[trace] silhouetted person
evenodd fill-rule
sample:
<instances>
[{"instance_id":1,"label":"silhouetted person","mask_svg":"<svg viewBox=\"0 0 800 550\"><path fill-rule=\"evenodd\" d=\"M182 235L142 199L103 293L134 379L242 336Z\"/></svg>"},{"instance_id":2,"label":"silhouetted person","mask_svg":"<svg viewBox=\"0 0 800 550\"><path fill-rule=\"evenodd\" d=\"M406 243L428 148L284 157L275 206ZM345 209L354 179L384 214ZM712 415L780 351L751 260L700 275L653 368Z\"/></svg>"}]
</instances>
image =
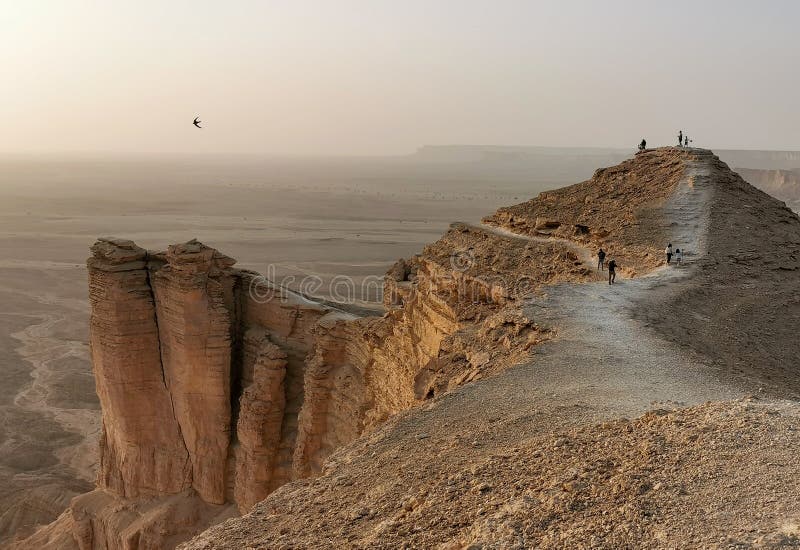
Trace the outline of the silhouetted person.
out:
<instances>
[{"instance_id":1,"label":"silhouetted person","mask_svg":"<svg viewBox=\"0 0 800 550\"><path fill-rule=\"evenodd\" d=\"M672 245L673 244L669 243L665 250L667 264L670 264L673 253Z\"/></svg>"},{"instance_id":2,"label":"silhouetted person","mask_svg":"<svg viewBox=\"0 0 800 550\"><path fill-rule=\"evenodd\" d=\"M646 140L644 139L642 139L641 144L640 142L638 149L640 153L646 149Z\"/></svg>"},{"instance_id":3,"label":"silhouetted person","mask_svg":"<svg viewBox=\"0 0 800 550\"><path fill-rule=\"evenodd\" d=\"M690 141L687 135L684 139L685 139L684 146L687 147L688 147L689 141Z\"/></svg>"},{"instance_id":4,"label":"silhouetted person","mask_svg":"<svg viewBox=\"0 0 800 550\"><path fill-rule=\"evenodd\" d=\"M604 263L606 255L606 252L601 248L600 248L597 254L598 260L598 270L603 270L604 268Z\"/></svg>"},{"instance_id":5,"label":"silhouetted person","mask_svg":"<svg viewBox=\"0 0 800 550\"><path fill-rule=\"evenodd\" d=\"M612 258L607 264L609 276L609 285L610 285L614 284L615 280L615 271L617 266L616 261Z\"/></svg>"},{"instance_id":6,"label":"silhouetted person","mask_svg":"<svg viewBox=\"0 0 800 550\"><path fill-rule=\"evenodd\" d=\"M683 130L679 131L678 140L678 144L679 148L682 144L683 142L683 135L682 131Z\"/></svg>"}]
</instances>

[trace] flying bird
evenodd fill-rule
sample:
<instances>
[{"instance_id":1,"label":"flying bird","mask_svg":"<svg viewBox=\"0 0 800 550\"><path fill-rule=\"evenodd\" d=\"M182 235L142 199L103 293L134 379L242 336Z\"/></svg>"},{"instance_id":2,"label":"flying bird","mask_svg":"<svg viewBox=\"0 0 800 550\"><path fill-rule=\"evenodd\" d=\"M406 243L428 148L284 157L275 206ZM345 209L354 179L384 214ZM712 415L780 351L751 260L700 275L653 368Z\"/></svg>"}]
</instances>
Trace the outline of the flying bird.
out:
<instances>
[{"instance_id":1,"label":"flying bird","mask_svg":"<svg viewBox=\"0 0 800 550\"><path fill-rule=\"evenodd\" d=\"M201 128L200 123L199 117L195 117L193 123L196 127Z\"/></svg>"}]
</instances>

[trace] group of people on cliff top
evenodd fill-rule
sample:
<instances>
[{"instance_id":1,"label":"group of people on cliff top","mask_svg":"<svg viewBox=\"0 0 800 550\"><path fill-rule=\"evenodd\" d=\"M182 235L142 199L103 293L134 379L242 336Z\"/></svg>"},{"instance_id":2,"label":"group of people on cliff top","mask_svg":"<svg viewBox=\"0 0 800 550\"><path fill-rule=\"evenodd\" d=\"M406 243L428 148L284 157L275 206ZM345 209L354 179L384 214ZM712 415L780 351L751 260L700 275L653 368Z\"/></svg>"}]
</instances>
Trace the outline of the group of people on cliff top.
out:
<instances>
[{"instance_id":1,"label":"group of people on cliff top","mask_svg":"<svg viewBox=\"0 0 800 550\"><path fill-rule=\"evenodd\" d=\"M683 131L680 129L678 136L678 147L688 147L692 140L688 139L688 135L684 135ZM647 144L646 139L642 139L638 147L638 152L642 152L646 150Z\"/></svg>"},{"instance_id":2,"label":"group of people on cliff top","mask_svg":"<svg viewBox=\"0 0 800 550\"><path fill-rule=\"evenodd\" d=\"M613 285L615 282L617 264L616 260L612 258L606 263L607 252L601 247L598 251L597 254L598 261L597 270L604 271L607 267L608 271L608 281L609 285ZM673 251L672 243L669 243L665 250L666 260L667 265L671 265L673 258L678 266L681 264L683 257L681 250L677 248Z\"/></svg>"}]
</instances>

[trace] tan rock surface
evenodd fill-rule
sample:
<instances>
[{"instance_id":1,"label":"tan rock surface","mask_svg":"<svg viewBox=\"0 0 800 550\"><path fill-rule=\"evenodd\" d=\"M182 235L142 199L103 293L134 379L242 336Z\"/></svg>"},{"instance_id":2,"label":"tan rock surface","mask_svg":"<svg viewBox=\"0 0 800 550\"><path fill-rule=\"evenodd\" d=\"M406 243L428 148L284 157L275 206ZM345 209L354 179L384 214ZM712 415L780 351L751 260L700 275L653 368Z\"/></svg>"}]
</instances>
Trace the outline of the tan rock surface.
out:
<instances>
[{"instance_id":1,"label":"tan rock surface","mask_svg":"<svg viewBox=\"0 0 800 550\"><path fill-rule=\"evenodd\" d=\"M243 362L241 380L242 392L240 397L236 433L239 446L235 451L235 488L234 499L242 512L247 511L257 502L263 499L272 490L273 474L277 452L280 441L286 401L284 380L286 375L287 355L277 346L271 343L265 331L255 328L245 332L243 346Z\"/></svg>"},{"instance_id":2,"label":"tan rock surface","mask_svg":"<svg viewBox=\"0 0 800 550\"><path fill-rule=\"evenodd\" d=\"M555 236L572 240L592 248L603 246L610 255L616 257L619 264L631 273L643 273L663 263L662 252L669 239L669 223L661 212L665 203L675 190L684 173L687 163L699 158L705 158L709 153L699 149L661 148L646 151L616 166L596 170L592 178L582 183L543 193L524 203L499 209L496 213L483 219L487 223L507 228L521 234Z\"/></svg>"},{"instance_id":3,"label":"tan rock surface","mask_svg":"<svg viewBox=\"0 0 800 550\"><path fill-rule=\"evenodd\" d=\"M234 262L195 240L185 244L170 246L166 255L166 264L152 274L164 378L172 403L173 413L179 424L182 438L188 452L192 470L192 485L206 502L221 504L225 502L226 481L225 476L231 428L231 341L234 279L227 270Z\"/></svg>"},{"instance_id":4,"label":"tan rock surface","mask_svg":"<svg viewBox=\"0 0 800 550\"><path fill-rule=\"evenodd\" d=\"M329 474L310 484L290 484L257 507L254 513L213 528L180 548L225 550L243 548L318 548L321 540L328 547L375 548L505 549L510 548L794 548L800 545L798 463L795 450L800 443L800 409L796 404L741 402L702 405L682 410L659 409L633 420L616 420L547 433L497 445L482 434L476 444L457 433L428 445L428 437L418 443L426 448L404 454L400 447L387 454L375 438L359 446L357 452L376 453L372 468L360 472L332 465Z\"/></svg>"},{"instance_id":5,"label":"tan rock surface","mask_svg":"<svg viewBox=\"0 0 800 550\"><path fill-rule=\"evenodd\" d=\"M743 377L754 380L774 394L795 398L800 397L800 376L798 372L800 313L800 217L778 200L751 186L718 159L712 159L715 176L715 193L708 212L707 254L698 260L699 268L693 278L672 286L657 288L637 314L671 341L689 347L708 357L730 377Z\"/></svg>"},{"instance_id":6,"label":"tan rock surface","mask_svg":"<svg viewBox=\"0 0 800 550\"><path fill-rule=\"evenodd\" d=\"M156 312L146 267L146 252L129 241L101 240L92 248L93 256L88 263L91 307L90 342L97 389L103 412L103 431L100 443L99 486L124 497L178 493L191 485L191 465L173 410L171 397L162 369Z\"/></svg>"},{"instance_id":7,"label":"tan rock surface","mask_svg":"<svg viewBox=\"0 0 800 550\"><path fill-rule=\"evenodd\" d=\"M53 523L39 530L31 537L12 548L69 550L120 549L152 549L173 548L198 530L236 515L234 507L207 504L190 488L181 493L157 499L123 499L101 490L97 490L76 497L66 511Z\"/></svg>"},{"instance_id":8,"label":"tan rock surface","mask_svg":"<svg viewBox=\"0 0 800 550\"><path fill-rule=\"evenodd\" d=\"M416 257L411 269L389 275L397 283L412 282L412 291L398 300L404 306L390 312L393 331L416 326L399 320L412 317L421 290L459 325L438 342L437 362L443 359L474 382L438 394L425 406L402 412L329 456L318 478L289 483L257 505L249 515L212 528L181 548L314 548L321 540L333 547L371 548L686 547L794 547L800 545L797 528L797 403L730 401L764 387L761 382L778 373L787 381L791 366L758 368L759 359L770 359L787 343L780 330L764 330L764 318L747 323L754 306L739 310L726 296L722 278L712 299L704 281L720 269L714 248L724 250L713 227L739 227L733 197L745 195L750 206L761 194L738 187L736 177L708 151L664 149L640 155L621 171L609 169L619 196L641 195L637 208L602 206L603 226L589 229L587 239L557 232L586 220L545 211L536 217L562 222L538 224L552 234L529 233L530 238L564 239L594 247L600 235L640 271L659 264L662 239L674 239L689 251L681 268L657 269L648 277L620 280L618 285L558 283L512 301L479 282L447 275L448 254ZM791 287L791 266L796 262L794 243L800 240L800 223L777 203L758 201L750 227L759 227L760 256L777 268L759 276L757 269L746 273L775 293ZM715 363L713 355L677 344L702 340L684 328L696 322L693 311L725 306L740 320L735 330L714 330L737 343L719 348L733 353L750 342L748 377L732 377ZM517 342L544 339L525 355L505 354L518 364L491 378L481 376L498 351L526 349ZM458 301L458 280L477 285L477 303ZM692 288L696 302L673 309L674 292ZM497 262L499 271L525 271L524 256ZM656 220L654 231L632 232L626 224L650 218ZM422 371L427 381L449 369L432 363ZM775 244L766 239L768 219L778 222ZM683 342L662 337L668 329L683 335ZM790 327L798 326L793 316L775 312ZM470 241L477 239L469 228L455 230ZM475 256L504 248L493 242ZM660 185L668 188L655 203L652 198ZM655 331L639 320L643 314L648 323L660 322ZM648 165L654 176L634 169ZM679 408L711 400L718 403ZM726 225L714 213L729 216ZM729 270L727 284L738 279ZM640 416L655 404L659 410ZM391 333L381 346L391 346Z\"/></svg>"},{"instance_id":9,"label":"tan rock surface","mask_svg":"<svg viewBox=\"0 0 800 550\"><path fill-rule=\"evenodd\" d=\"M688 404L739 397L753 380L726 380L708 358L690 352L659 336L686 326L686 315L674 315L658 335L637 323L645 297L661 297L645 307L652 316L672 300L662 288L691 288L710 269L716 210L738 192L737 179L710 152L667 148L646 152L618 166L598 171L593 179L498 212L485 227L459 223L415 258L400 261L386 274L384 316L361 318L285 291L251 272L232 269L233 261L196 241L170 247L166 253L147 253L127 241L102 240L95 248L92 267L98 335L124 333L132 350L147 344L161 352L129 354L127 347L109 347L97 358L104 381L134 363L139 373L163 366L163 379L141 387L163 396L160 413L173 428L155 436L176 448L184 466L173 483L151 487L141 477L173 462L145 463L142 472L120 458L121 443L104 452L105 480L89 500L75 499L68 515L35 536L56 541L68 531L80 544L171 547L220 516L235 508L251 514L204 534L186 548L315 547L322 541L331 546L380 547L558 546L584 540L603 546L679 540L683 532L651 528L651 514L637 512L640 473L627 477L627 470L639 468L660 480L655 465L668 463L682 447L708 433L724 456L761 450L728 437L731 418L750 429L751 409L734 403L649 415L633 423L601 423L625 415L640 415L655 402ZM759 202L758 215L784 222L781 245L768 249L771 263L792 266L800 233L796 221L770 202ZM599 280L591 253L601 243L634 275L653 274L610 287ZM125 439L124 455L135 457L153 447L153 436L109 425L108 434ZM146 403L150 395L136 391L125 399L108 390L103 412L119 409L134 427L145 426L137 414L124 414L129 401ZM664 241L676 238L688 252L682 270L659 269ZM789 420L771 426L752 423L755 432L779 438L795 429ZM695 525L669 498L657 504L678 525ZM621 474L592 468L604 452ZM780 342L765 334L755 360ZM792 443L789 434L773 452L784 461ZM563 466L572 462L588 476L566 475ZM749 339L746 310L736 338ZM767 520L758 524L772 536L777 528ZM179 498L194 515L172 508ZM785 271L773 272L778 289ZM729 514L744 513L737 500ZM781 513L795 504L784 498Z\"/></svg>"}]
</instances>

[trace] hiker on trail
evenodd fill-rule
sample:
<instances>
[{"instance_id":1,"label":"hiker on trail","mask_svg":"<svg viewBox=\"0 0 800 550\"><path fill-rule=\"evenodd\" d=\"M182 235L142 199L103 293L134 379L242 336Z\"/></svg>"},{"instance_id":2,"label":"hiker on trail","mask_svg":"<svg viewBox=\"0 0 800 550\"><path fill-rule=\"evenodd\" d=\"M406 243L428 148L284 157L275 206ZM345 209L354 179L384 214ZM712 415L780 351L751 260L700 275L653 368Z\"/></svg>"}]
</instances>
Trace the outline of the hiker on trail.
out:
<instances>
[{"instance_id":1,"label":"hiker on trail","mask_svg":"<svg viewBox=\"0 0 800 550\"><path fill-rule=\"evenodd\" d=\"M683 142L683 135L682 131L683 130L679 131L678 140L678 144L679 148L682 144Z\"/></svg>"},{"instance_id":2,"label":"hiker on trail","mask_svg":"<svg viewBox=\"0 0 800 550\"><path fill-rule=\"evenodd\" d=\"M638 148L639 152L643 152L646 148L646 140L644 139L642 139L641 143L640 143Z\"/></svg>"},{"instance_id":3,"label":"hiker on trail","mask_svg":"<svg viewBox=\"0 0 800 550\"><path fill-rule=\"evenodd\" d=\"M604 270L604 263L606 255L606 252L601 248L600 248L597 254L598 260L598 270Z\"/></svg>"},{"instance_id":4,"label":"hiker on trail","mask_svg":"<svg viewBox=\"0 0 800 550\"><path fill-rule=\"evenodd\" d=\"M680 265L681 263L683 254L682 253L680 249L676 249L675 254L675 259L677 264Z\"/></svg>"},{"instance_id":5,"label":"hiker on trail","mask_svg":"<svg viewBox=\"0 0 800 550\"><path fill-rule=\"evenodd\" d=\"M673 244L669 243L665 250L667 264L670 264L673 253L672 245Z\"/></svg>"},{"instance_id":6,"label":"hiker on trail","mask_svg":"<svg viewBox=\"0 0 800 550\"><path fill-rule=\"evenodd\" d=\"M615 272L617 265L615 259L612 258L607 264L609 276L609 285L610 285L614 284L615 280Z\"/></svg>"},{"instance_id":7,"label":"hiker on trail","mask_svg":"<svg viewBox=\"0 0 800 550\"><path fill-rule=\"evenodd\" d=\"M685 139L685 143L684 146L687 147L688 147L689 141L690 141L687 135L684 139Z\"/></svg>"}]
</instances>

